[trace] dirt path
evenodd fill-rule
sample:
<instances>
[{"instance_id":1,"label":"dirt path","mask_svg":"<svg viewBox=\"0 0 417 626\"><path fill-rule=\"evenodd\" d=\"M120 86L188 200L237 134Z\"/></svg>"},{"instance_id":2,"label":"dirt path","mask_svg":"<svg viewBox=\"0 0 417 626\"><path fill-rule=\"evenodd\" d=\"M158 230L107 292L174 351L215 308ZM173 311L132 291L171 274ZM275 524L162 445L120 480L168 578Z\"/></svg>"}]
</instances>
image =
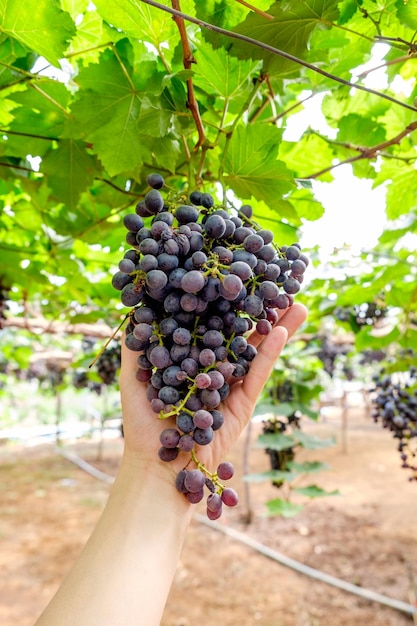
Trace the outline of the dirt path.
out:
<instances>
[{"instance_id":1,"label":"dirt path","mask_svg":"<svg viewBox=\"0 0 417 626\"><path fill-rule=\"evenodd\" d=\"M254 521L248 528L243 524L245 502L222 517L222 523L243 532L292 558L358 585L406 602L413 601L412 584L417 582L417 485L407 482L389 435L358 414L350 416L347 454L341 454L340 446L305 454L305 458L326 461L332 470L314 476L314 481L328 490L339 489L341 496L311 501L297 517L290 519L264 517L264 502L280 494L266 482L251 487ZM190 529L161 626L329 626L403 626L414 623L411 617L302 576L195 521ZM22 450L7 448L0 452L0 542L0 623L4 626L31 626L76 558L99 516L107 498L108 486L89 476L64 459L57 456L49 446ZM110 474L117 471L122 442L105 443L103 462L95 463L96 443L79 443L71 449ZM309 425L307 429L324 437L331 435L340 440L339 415L335 414L319 425ZM254 449L251 454L251 471L268 470L268 460L263 451ZM242 465L243 438L230 456L239 470L234 485L243 493L239 471Z\"/></svg>"}]
</instances>

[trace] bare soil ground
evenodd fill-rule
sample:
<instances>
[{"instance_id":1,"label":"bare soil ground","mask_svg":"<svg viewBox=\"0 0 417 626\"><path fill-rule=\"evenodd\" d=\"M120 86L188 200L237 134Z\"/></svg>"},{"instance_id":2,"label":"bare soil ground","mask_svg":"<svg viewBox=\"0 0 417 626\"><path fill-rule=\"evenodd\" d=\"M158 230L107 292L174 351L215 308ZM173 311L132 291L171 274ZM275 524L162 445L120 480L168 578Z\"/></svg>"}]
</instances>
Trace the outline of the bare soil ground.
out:
<instances>
[{"instance_id":1,"label":"bare soil ground","mask_svg":"<svg viewBox=\"0 0 417 626\"><path fill-rule=\"evenodd\" d=\"M416 603L417 569L417 485L407 481L407 474L401 469L393 440L359 410L350 411L346 453L341 450L340 410L333 409L319 424L306 424L306 430L324 437L335 436L335 447L303 454L303 459L324 461L331 466L331 470L314 476L313 482L328 490L339 489L341 496L313 500L294 518L265 517L265 501L279 496L279 491L267 483L252 485L250 490L253 521L248 527L244 522L247 505L244 496L239 507L226 511L221 522L298 561L363 587L406 602ZM202 524L195 518L190 529L161 626L359 626L405 626L413 623L413 617L376 603L368 601L295 572ZM0 623L4 626L31 626L57 588L79 553L106 503L109 486L90 476L55 453L51 445L32 448L3 447L0 451ZM96 459L97 443L80 441L69 448L110 475L116 472L122 449L122 441L107 441L101 462ZM244 436L230 455L238 470L233 484L243 496L242 472ZM250 458L251 472L269 470L267 455L253 447ZM252 436L254 443L260 427L254 426Z\"/></svg>"}]
</instances>

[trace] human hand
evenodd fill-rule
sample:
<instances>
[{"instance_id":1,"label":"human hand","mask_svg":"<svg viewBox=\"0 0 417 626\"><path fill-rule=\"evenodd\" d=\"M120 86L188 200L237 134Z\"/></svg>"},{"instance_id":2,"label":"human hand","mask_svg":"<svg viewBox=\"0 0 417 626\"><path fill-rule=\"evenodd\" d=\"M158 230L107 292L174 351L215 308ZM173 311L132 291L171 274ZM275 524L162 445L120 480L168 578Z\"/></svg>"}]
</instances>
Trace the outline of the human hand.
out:
<instances>
[{"instance_id":1,"label":"human hand","mask_svg":"<svg viewBox=\"0 0 417 626\"><path fill-rule=\"evenodd\" d=\"M232 383L229 397L217 408L224 414L224 424L215 434L212 442L205 446L196 445L197 457L210 471L214 471L220 461L224 459L252 415L259 395L269 377L275 362L288 339L306 319L306 308L298 303L280 313L280 319L269 335L263 336L254 331L248 341L257 347L258 353L252 362L249 372L244 379L237 379ZM124 425L125 447L125 456L133 460L172 484L177 473L189 463L189 454L181 452L173 462L163 462L157 457L160 446L159 436L164 429L175 426L174 418L159 419L157 414L153 412L146 396L146 384L138 382L136 378L137 362L137 353L126 348L122 341L122 362L120 385Z\"/></svg>"}]
</instances>

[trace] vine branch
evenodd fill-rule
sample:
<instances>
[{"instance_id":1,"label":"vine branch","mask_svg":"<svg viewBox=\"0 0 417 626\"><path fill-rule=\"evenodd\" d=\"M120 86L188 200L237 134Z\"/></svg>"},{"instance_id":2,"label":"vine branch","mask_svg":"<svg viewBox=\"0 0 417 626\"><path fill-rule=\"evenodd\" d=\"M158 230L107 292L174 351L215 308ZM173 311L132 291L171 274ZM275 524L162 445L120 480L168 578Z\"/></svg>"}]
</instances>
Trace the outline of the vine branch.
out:
<instances>
[{"instance_id":1,"label":"vine branch","mask_svg":"<svg viewBox=\"0 0 417 626\"><path fill-rule=\"evenodd\" d=\"M175 11L173 19L177 25L180 35L183 52L183 62L185 70L190 70L192 66L196 61L191 51L187 35L183 17L179 15L181 11L179 0L172 0L172 6ZM195 97L194 88L192 77L187 78L187 106L192 115L196 125L198 133L198 139L195 150L204 145L206 138L205 132L201 118L197 101Z\"/></svg>"},{"instance_id":2,"label":"vine branch","mask_svg":"<svg viewBox=\"0 0 417 626\"><path fill-rule=\"evenodd\" d=\"M244 0L236 0L237 2L253 11L254 12L269 20L274 20L274 16L263 11L255 7Z\"/></svg>"},{"instance_id":3,"label":"vine branch","mask_svg":"<svg viewBox=\"0 0 417 626\"><path fill-rule=\"evenodd\" d=\"M352 144L343 144L344 147L355 150L360 152L360 154L354 156L339 162L303 178L310 179L315 179L339 166L355 162L364 159L371 159L376 157L385 149L393 145L400 143L402 139L416 130L417 130L417 120L407 126L403 131L391 139L371 147L356 146Z\"/></svg>"},{"instance_id":4,"label":"vine branch","mask_svg":"<svg viewBox=\"0 0 417 626\"><path fill-rule=\"evenodd\" d=\"M219 34L242 41L249 44L265 50L271 53L289 60L331 80L345 86L372 94L417 113L417 108L413 106L398 100L382 92L348 81L328 72L286 52L247 36L231 31L227 30L181 12L175 9L166 6L159 3L154 0L140 0L144 3L171 14L173 16L190 22Z\"/></svg>"}]
</instances>

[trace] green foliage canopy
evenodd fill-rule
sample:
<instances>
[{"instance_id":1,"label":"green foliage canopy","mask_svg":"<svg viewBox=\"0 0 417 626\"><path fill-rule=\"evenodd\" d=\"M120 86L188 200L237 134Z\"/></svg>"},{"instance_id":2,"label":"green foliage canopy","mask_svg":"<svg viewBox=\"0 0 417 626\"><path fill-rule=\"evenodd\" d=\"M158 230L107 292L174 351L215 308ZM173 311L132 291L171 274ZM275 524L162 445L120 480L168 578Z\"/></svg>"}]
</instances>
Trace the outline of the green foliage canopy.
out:
<instances>
[{"instance_id":1,"label":"green foliage canopy","mask_svg":"<svg viewBox=\"0 0 417 626\"><path fill-rule=\"evenodd\" d=\"M318 179L331 183L333 168L349 162L356 177L372 179L374 186L387 185L386 210L394 229L385 231L374 257L370 279L377 295L389 285L389 296L411 319L416 309L415 256L401 246L402 236L417 231L416 119L417 12L411 0L252 0L253 10L236 0L182 0L177 6L194 21L173 19L168 0L158 6L147 0L94 0L28 0L23 4L0 0L0 249L2 282L15 288L15 298L36 304L46 316L111 321L118 316L117 298L110 285L110 275L120 257L123 234L119 219L147 193L146 174L161 171L170 187L185 191L198 187L210 191L231 189L236 201L252 202L257 220L273 229L280 244L291 243L303 221L317 219L323 214L310 181ZM328 133L306 128L298 141L288 141L285 134L288 121L310 98L323 93L323 112L330 129ZM377 42L386 44L384 63L387 84L381 93L369 92L365 77L351 78L355 69L369 60ZM336 288L351 305L362 298L357 277ZM320 313L331 285L324 279L313 293L313 304ZM395 274L398 262L385 259L399 245L402 271ZM199 20L215 25L220 33L198 24ZM179 36L182 23L188 36Z\"/></svg>"}]
</instances>

